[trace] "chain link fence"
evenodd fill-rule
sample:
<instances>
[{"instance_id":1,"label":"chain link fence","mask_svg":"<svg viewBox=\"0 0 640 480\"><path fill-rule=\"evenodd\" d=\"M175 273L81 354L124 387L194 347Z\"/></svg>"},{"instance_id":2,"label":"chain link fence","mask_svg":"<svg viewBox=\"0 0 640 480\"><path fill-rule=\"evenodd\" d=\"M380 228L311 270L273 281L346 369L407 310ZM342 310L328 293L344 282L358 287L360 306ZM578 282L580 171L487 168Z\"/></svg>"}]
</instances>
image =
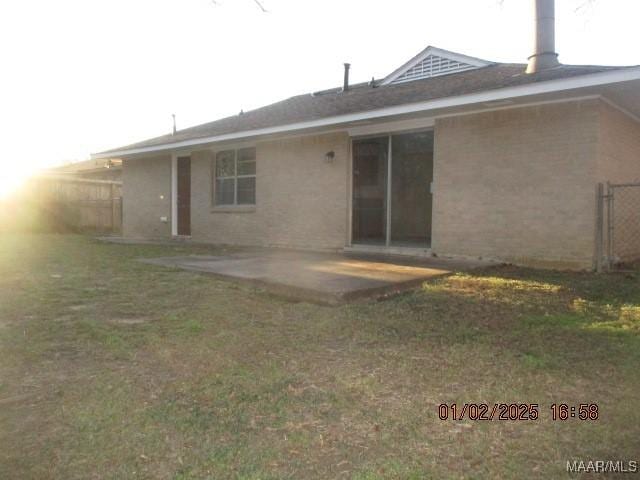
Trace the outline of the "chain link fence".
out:
<instances>
[{"instance_id":1,"label":"chain link fence","mask_svg":"<svg viewBox=\"0 0 640 480\"><path fill-rule=\"evenodd\" d=\"M608 183L598 184L596 198L597 202L596 257L596 271L602 271L625 267L640 260L640 182L621 184Z\"/></svg>"}]
</instances>

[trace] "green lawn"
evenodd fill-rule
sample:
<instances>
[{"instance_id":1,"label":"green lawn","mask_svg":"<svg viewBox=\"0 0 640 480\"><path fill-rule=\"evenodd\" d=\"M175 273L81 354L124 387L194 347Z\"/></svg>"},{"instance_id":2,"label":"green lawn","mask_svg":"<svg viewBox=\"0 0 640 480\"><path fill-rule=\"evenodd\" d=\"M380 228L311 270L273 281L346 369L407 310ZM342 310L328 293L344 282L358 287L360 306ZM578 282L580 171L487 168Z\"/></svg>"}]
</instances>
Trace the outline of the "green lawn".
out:
<instances>
[{"instance_id":1,"label":"green lawn","mask_svg":"<svg viewBox=\"0 0 640 480\"><path fill-rule=\"evenodd\" d=\"M205 247L108 245L78 236L0 236L0 479L76 479L99 478L199 479L344 478L362 479L483 478L564 478L567 459L640 460L640 274L591 275L500 267L425 283L422 289L384 301L330 307L282 300L254 287L235 284L199 274L142 264L133 258L215 252ZM437 416L439 403L540 403L540 418L535 421L441 421ZM549 406L560 403L598 403L600 418L595 421L551 421Z\"/></svg>"}]
</instances>

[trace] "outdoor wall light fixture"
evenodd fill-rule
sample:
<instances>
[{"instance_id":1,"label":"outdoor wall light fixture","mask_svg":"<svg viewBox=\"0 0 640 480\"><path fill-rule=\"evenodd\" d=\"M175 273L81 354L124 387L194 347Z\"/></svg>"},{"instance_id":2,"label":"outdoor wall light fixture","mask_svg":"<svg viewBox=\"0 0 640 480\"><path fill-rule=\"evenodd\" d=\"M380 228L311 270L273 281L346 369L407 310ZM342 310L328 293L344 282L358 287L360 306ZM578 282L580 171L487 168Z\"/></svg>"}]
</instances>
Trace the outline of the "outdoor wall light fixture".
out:
<instances>
[{"instance_id":1,"label":"outdoor wall light fixture","mask_svg":"<svg viewBox=\"0 0 640 480\"><path fill-rule=\"evenodd\" d=\"M335 153L334 151L330 151L326 153L324 159L325 163L333 163L335 159Z\"/></svg>"}]
</instances>

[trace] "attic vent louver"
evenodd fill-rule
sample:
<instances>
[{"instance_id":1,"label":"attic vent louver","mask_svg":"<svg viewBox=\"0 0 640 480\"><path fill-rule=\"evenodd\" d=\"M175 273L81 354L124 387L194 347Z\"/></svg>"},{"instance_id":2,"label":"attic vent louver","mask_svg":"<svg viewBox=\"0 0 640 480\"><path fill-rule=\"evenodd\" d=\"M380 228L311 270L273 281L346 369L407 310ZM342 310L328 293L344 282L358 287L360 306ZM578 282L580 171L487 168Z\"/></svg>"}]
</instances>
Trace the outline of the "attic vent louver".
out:
<instances>
[{"instance_id":1,"label":"attic vent louver","mask_svg":"<svg viewBox=\"0 0 640 480\"><path fill-rule=\"evenodd\" d=\"M462 72L489 66L491 62L477 58L453 52L431 46L429 46L417 55L390 74L380 84L385 85L401 83Z\"/></svg>"},{"instance_id":2,"label":"attic vent louver","mask_svg":"<svg viewBox=\"0 0 640 480\"><path fill-rule=\"evenodd\" d=\"M465 71L477 68L476 66L446 58L434 55L429 55L404 73L390 83L398 83L443 75Z\"/></svg>"}]
</instances>

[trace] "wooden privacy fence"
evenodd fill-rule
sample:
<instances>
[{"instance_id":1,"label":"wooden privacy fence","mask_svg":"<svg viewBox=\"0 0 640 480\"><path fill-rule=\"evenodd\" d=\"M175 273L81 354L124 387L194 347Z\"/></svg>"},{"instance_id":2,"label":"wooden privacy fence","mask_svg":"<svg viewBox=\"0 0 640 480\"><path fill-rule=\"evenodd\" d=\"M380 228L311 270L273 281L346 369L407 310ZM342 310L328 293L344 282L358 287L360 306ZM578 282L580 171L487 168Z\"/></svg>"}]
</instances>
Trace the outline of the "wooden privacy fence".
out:
<instances>
[{"instance_id":1,"label":"wooden privacy fence","mask_svg":"<svg viewBox=\"0 0 640 480\"><path fill-rule=\"evenodd\" d=\"M37 229L43 231L55 231L62 232L66 231L112 233L121 233L122 225L122 182L86 179L69 176L47 175L33 178L26 187L21 196L21 202L27 206L27 210L36 213L37 220L32 222Z\"/></svg>"}]
</instances>

